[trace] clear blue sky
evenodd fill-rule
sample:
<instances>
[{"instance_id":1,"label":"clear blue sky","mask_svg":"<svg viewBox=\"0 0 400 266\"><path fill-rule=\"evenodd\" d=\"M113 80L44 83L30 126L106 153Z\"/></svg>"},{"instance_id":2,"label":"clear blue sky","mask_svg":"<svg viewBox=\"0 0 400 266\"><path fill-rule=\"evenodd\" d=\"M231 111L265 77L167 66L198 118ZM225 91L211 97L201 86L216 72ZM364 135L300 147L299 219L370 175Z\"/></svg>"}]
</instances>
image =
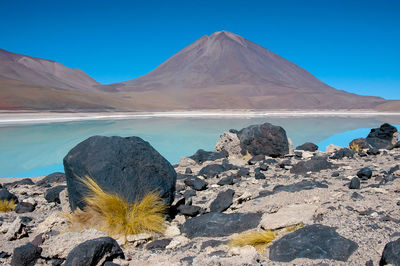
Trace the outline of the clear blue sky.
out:
<instances>
[{"instance_id":1,"label":"clear blue sky","mask_svg":"<svg viewBox=\"0 0 400 266\"><path fill-rule=\"evenodd\" d=\"M69 67L82 69L101 83L111 83L132 79L149 72L173 55L202 36L221 30L231 31L263 46L306 69L323 81L336 88L365 95L377 95L392 99L400 99L400 0L357 1L347 0L328 0L308 1L304 0L246 1L193 1L189 0L175 1L125 1L25 0L2 0L0 20L0 48L23 54L55 60Z\"/></svg>"}]
</instances>

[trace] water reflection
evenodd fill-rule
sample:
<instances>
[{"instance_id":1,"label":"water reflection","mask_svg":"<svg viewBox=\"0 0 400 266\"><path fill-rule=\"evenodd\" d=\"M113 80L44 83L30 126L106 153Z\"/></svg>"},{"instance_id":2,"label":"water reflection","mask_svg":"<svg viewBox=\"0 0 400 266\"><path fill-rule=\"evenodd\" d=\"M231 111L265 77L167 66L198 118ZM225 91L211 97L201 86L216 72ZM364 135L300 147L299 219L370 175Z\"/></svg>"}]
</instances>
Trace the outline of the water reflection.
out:
<instances>
[{"instance_id":1,"label":"water reflection","mask_svg":"<svg viewBox=\"0 0 400 266\"><path fill-rule=\"evenodd\" d=\"M46 124L8 126L0 126L0 177L39 175L62 169L62 160L69 150L82 140L94 135L101 135L138 136L149 142L164 156L172 163L178 162L180 157L190 155L200 148L212 150L220 135L231 128L240 129L249 125L267 122L284 127L295 146L308 141L316 143L321 143L323 147L327 145L325 139L339 145L345 145L356 129L357 137L365 137L370 128L378 126L385 122L397 125L400 124L400 116L378 116L357 118L351 117L268 117L244 118L146 118L110 121L109 120L54 123Z\"/></svg>"}]
</instances>

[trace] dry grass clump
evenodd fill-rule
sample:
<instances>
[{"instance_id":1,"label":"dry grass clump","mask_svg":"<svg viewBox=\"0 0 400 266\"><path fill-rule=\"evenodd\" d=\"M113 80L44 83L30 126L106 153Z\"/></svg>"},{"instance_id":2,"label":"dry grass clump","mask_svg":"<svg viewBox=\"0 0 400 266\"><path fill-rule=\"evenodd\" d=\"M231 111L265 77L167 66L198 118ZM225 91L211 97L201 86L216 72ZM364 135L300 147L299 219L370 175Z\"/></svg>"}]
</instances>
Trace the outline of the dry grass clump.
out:
<instances>
[{"instance_id":1,"label":"dry grass clump","mask_svg":"<svg viewBox=\"0 0 400 266\"><path fill-rule=\"evenodd\" d=\"M361 148L357 143L353 142L350 146L350 150L351 149L356 152L358 152L362 150Z\"/></svg>"},{"instance_id":2,"label":"dry grass clump","mask_svg":"<svg viewBox=\"0 0 400 266\"><path fill-rule=\"evenodd\" d=\"M302 223L300 224L286 227L279 230L265 230L255 231L247 233L237 235L231 239L228 245L231 246L237 246L242 247L248 245L253 246L261 255L264 250L268 245L271 242L277 237L285 233L294 231L304 226L304 224Z\"/></svg>"},{"instance_id":3,"label":"dry grass clump","mask_svg":"<svg viewBox=\"0 0 400 266\"><path fill-rule=\"evenodd\" d=\"M266 247L266 246L275 239L277 235L275 231L269 230L260 230L262 231L258 231L247 233L241 234L236 236L229 242L229 246L237 246L241 247L243 246L250 245L254 247L261 254Z\"/></svg>"},{"instance_id":4,"label":"dry grass clump","mask_svg":"<svg viewBox=\"0 0 400 266\"><path fill-rule=\"evenodd\" d=\"M66 215L71 224L71 229L77 229L96 228L96 229L117 237L130 235L130 234L147 233L162 233L165 229L163 217L167 207L157 193L151 192L146 194L142 201L133 203L129 203L123 198L118 195L105 192L92 178L87 177L80 180L89 188L89 194L84 199L87 205L83 210L78 208L72 213Z\"/></svg>"},{"instance_id":5,"label":"dry grass clump","mask_svg":"<svg viewBox=\"0 0 400 266\"><path fill-rule=\"evenodd\" d=\"M4 212L13 211L16 207L16 202L15 204L14 200L9 201L7 200L0 200L0 212Z\"/></svg>"}]
</instances>

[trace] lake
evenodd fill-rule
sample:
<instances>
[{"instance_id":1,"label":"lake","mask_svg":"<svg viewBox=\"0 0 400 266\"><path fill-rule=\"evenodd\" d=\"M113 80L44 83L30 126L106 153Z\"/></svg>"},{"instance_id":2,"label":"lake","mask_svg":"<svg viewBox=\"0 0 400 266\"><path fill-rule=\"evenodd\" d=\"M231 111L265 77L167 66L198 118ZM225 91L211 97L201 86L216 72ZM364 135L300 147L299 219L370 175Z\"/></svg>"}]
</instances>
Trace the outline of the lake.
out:
<instances>
[{"instance_id":1,"label":"lake","mask_svg":"<svg viewBox=\"0 0 400 266\"><path fill-rule=\"evenodd\" d=\"M250 125L268 122L273 124L282 126L292 140L295 147L308 141L312 142L320 146L320 150L324 150L327 145L332 144L347 146L352 139L360 137L366 137L372 127L377 127L386 122L399 127L400 123L400 116L368 116L357 117L335 116L314 116L288 117L266 116L264 117L236 117L194 118L148 117L120 120L100 120L18 125L0 125L0 177L25 177L45 175L57 171L63 172L62 159L75 145L89 137L95 135L114 136L139 136L148 142L173 164L178 162L181 157L192 155L197 149L212 150L220 135L230 129L240 129Z\"/></svg>"}]
</instances>

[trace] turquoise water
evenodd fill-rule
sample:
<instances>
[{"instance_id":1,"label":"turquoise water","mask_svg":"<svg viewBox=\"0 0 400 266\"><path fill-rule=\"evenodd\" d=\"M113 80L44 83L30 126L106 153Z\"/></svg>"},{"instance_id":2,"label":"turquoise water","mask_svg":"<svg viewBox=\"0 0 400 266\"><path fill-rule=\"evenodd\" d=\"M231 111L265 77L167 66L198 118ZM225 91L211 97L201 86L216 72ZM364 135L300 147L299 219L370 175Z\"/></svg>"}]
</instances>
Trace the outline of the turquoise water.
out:
<instances>
[{"instance_id":1,"label":"turquoise water","mask_svg":"<svg viewBox=\"0 0 400 266\"><path fill-rule=\"evenodd\" d=\"M198 149L212 150L220 135L231 128L240 129L249 125L267 122L283 127L296 146L308 141L318 144L322 150L331 143L342 146L347 146L352 139L359 137L365 137L369 132L370 128L378 126L385 122L396 125L400 125L400 116L354 118L350 117L272 117L238 118L143 118L111 121L105 120L21 125L0 125L0 177L17 177L45 175L55 171L63 171L62 159L76 144L93 135L117 136L139 136L148 142L172 163L177 163L181 157L191 155Z\"/></svg>"}]
</instances>

